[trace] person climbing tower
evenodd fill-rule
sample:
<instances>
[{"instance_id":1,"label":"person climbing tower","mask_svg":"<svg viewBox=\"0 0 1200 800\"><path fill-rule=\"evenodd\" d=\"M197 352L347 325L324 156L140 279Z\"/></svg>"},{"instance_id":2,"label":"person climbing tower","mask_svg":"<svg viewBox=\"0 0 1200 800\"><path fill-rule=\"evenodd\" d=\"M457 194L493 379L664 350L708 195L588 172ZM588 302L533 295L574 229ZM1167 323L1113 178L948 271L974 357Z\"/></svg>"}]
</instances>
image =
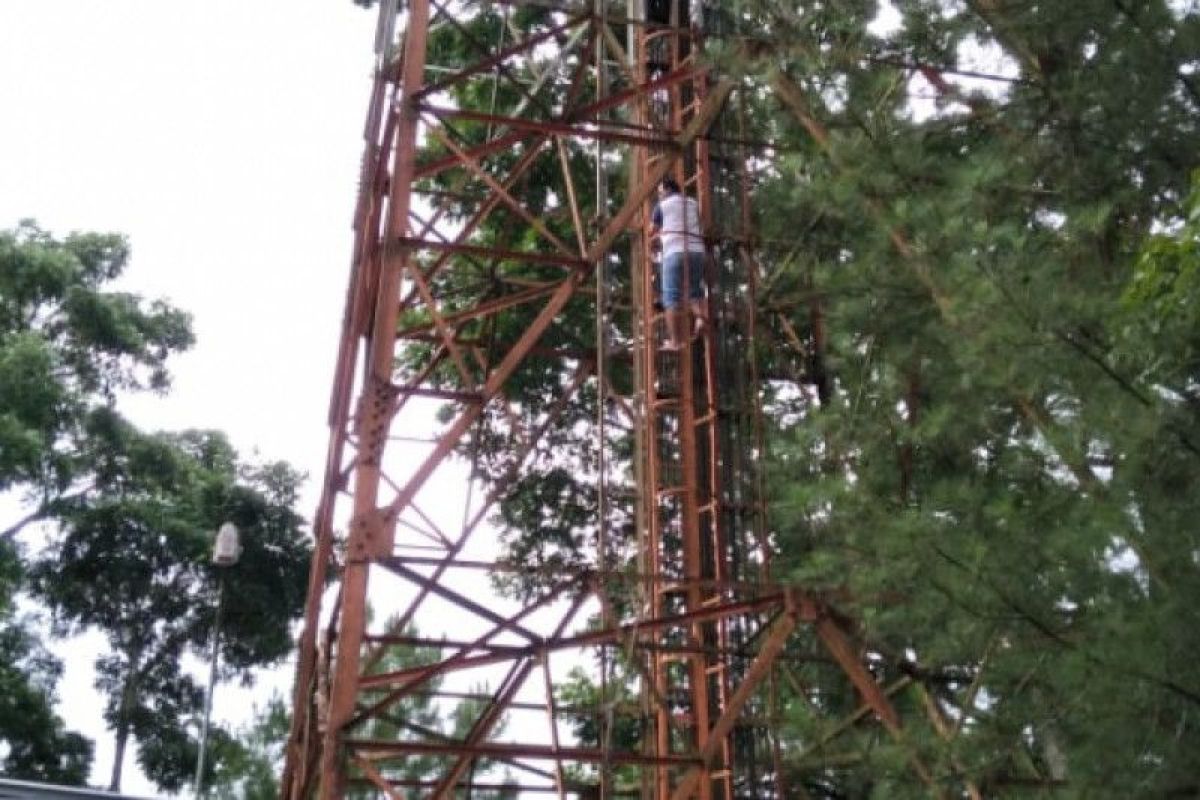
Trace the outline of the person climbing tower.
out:
<instances>
[{"instance_id":1,"label":"person climbing tower","mask_svg":"<svg viewBox=\"0 0 1200 800\"><path fill-rule=\"evenodd\" d=\"M699 207L695 200L683 194L678 183L672 178L667 177L659 185L659 200L652 213L652 236L658 237L661 243L661 270L660 279L662 303L666 311L667 342L662 349L670 351L679 350L684 342L686 317L681 308L684 290L688 295L688 303L694 320L692 336L701 332L705 323L703 300L703 275L706 258L706 250L701 230Z\"/></svg>"}]
</instances>

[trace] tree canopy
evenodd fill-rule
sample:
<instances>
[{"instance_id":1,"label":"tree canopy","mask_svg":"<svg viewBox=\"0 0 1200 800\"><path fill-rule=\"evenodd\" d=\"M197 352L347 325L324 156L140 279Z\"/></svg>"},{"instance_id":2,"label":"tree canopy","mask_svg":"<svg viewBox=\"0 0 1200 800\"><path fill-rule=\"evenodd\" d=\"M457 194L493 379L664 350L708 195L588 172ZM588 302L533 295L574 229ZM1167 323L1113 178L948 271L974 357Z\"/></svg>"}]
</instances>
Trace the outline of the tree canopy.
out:
<instances>
[{"instance_id":1,"label":"tree canopy","mask_svg":"<svg viewBox=\"0 0 1200 800\"><path fill-rule=\"evenodd\" d=\"M898 739L863 729L822 747L820 715L849 701L835 693L801 694L791 703L786 737L805 744L795 774L813 796L923 797L940 786L973 787L985 795L1016 796L1022 786L1059 789L1067 797L1157 797L1196 791L1199 684L1187 656L1198 644L1190 610L1200 597L1193 493L1183 490L1200 476L1194 359L1186 315L1196 299L1187 264L1196 250L1185 201L1200 142L1200 107L1194 72L1200 13L1165 3L1004 4L899 2L900 26L885 33L873 26L876 4L840 4L798 11L769 3L751 4L775 35L761 59L740 68L777 91L773 123L797 152L779 159L759 209L764 236L785 239L796 256L780 264L775 302L820 306L833 389L823 403L808 394L779 395L773 444L773 515L790 580L841 594L883 682L913 681L896 699L909 724ZM907 768L914 752L930 766L932 786ZM800 683L824 684L819 666L798 667Z\"/></svg>"},{"instance_id":2,"label":"tree canopy","mask_svg":"<svg viewBox=\"0 0 1200 800\"><path fill-rule=\"evenodd\" d=\"M84 476L77 458L89 413L112 400L118 391L147 389L162 391L169 385L167 358L193 344L189 315L161 301L146 302L136 294L112 290L110 284L123 274L131 251L124 237L112 234L74 233L59 239L26 220L13 230L0 231L0 491L16 487L32 489L48 503Z\"/></svg>"},{"instance_id":3,"label":"tree canopy","mask_svg":"<svg viewBox=\"0 0 1200 800\"><path fill-rule=\"evenodd\" d=\"M146 435L115 415L94 418L96 492L61 515L61 532L32 568L33 589L52 611L62 634L94 627L105 633L111 650L97 661L97 687L107 696L105 719L117 739L117 757L110 786L119 788L125 743L130 735L138 740L138 760L145 772L164 788L177 789L190 777L195 761L195 735L203 694L191 676L181 668L181 657L190 650L206 659L216 619L218 582L224 582L225 601L220 622L220 660L223 676L249 678L249 668L276 663L290 651L289 623L301 614L310 549L299 517L292 511L300 476L284 464L255 465L242 462L222 434L206 431ZM240 529L243 551L236 566L219 567L210 563L213 533L226 520Z\"/></svg>"},{"instance_id":4,"label":"tree canopy","mask_svg":"<svg viewBox=\"0 0 1200 800\"><path fill-rule=\"evenodd\" d=\"M0 492L22 492L31 511L0 526L0 705L0 742L7 747L2 769L5 775L79 785L87 779L92 753L91 742L68 730L54 710L55 686L63 667L40 643L41 624L34 613L18 611L17 596L26 585L24 554L15 537L32 521L51 519L93 492L96 443L90 439L120 391L163 390L168 386L167 358L192 344L189 316L170 305L111 288L127 266L130 250L123 236L78 232L59 239L27 220L14 229L0 231Z\"/></svg>"},{"instance_id":5,"label":"tree canopy","mask_svg":"<svg viewBox=\"0 0 1200 800\"><path fill-rule=\"evenodd\" d=\"M14 547L9 543L0 543L0 751L4 752L0 772L9 777L74 785L86 782L92 759L92 743L80 734L69 730L54 709L56 685L62 671L62 664L42 647L32 621L18 613L15 601L15 588L19 582L20 566Z\"/></svg>"},{"instance_id":6,"label":"tree canopy","mask_svg":"<svg viewBox=\"0 0 1200 800\"><path fill-rule=\"evenodd\" d=\"M4 774L69 783L85 783L91 766L92 742L68 730L54 710L55 686L63 667L40 643L45 627L36 612L18 613L18 601L50 610L53 634L67 635L95 628L105 634L110 648L96 660L96 687L107 697L104 715L118 745L110 786L119 789L127 742L136 739L141 769L161 787L174 791L193 775L202 692L182 661L188 652L207 657L214 636L219 582L230 596L221 613L219 648L222 677L250 681L252 668L279 662L292 648L289 625L301 612L310 550L301 520L293 511L301 475L285 463L244 461L220 432L145 433L118 411L121 396L138 391L164 391L169 387L168 358L193 344L189 315L167 304L113 289L128 263L130 248L122 236L76 232L60 239L25 221L12 230L0 232L0 491L22 494L27 512L0 532L0 728ZM214 530L227 520L241 528L243 548L238 566L221 571L209 562ZM39 520L50 533L45 547L18 535ZM214 751L231 753L229 733L215 730Z\"/></svg>"}]
</instances>

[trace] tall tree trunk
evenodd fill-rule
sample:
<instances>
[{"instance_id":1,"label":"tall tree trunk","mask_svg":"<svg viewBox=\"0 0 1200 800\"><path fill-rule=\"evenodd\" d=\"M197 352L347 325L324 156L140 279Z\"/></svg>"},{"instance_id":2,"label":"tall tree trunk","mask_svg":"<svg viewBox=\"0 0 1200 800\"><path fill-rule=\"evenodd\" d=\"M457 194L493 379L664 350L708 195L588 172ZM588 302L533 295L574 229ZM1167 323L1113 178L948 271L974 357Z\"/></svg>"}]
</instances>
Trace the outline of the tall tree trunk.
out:
<instances>
[{"instance_id":1,"label":"tall tree trunk","mask_svg":"<svg viewBox=\"0 0 1200 800\"><path fill-rule=\"evenodd\" d=\"M116 727L114 760L110 783L108 790L112 792L119 792L126 747L130 733L130 719L132 715L136 693L137 674L140 660L137 655L133 655L128 658L129 668L122 693Z\"/></svg>"},{"instance_id":2,"label":"tall tree trunk","mask_svg":"<svg viewBox=\"0 0 1200 800\"><path fill-rule=\"evenodd\" d=\"M123 721L118 727L116 733L114 759L110 783L107 791L114 792L119 792L122 775L123 762L129 733L129 725Z\"/></svg>"}]
</instances>

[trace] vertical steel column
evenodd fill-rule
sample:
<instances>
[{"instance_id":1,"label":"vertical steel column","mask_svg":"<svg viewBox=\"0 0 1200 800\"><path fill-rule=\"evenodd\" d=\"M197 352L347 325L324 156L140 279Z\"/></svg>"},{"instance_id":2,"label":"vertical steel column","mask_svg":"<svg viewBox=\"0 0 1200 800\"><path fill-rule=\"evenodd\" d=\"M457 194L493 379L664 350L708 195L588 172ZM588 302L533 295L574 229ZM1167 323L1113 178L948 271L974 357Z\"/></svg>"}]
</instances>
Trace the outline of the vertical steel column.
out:
<instances>
[{"instance_id":1,"label":"vertical steel column","mask_svg":"<svg viewBox=\"0 0 1200 800\"><path fill-rule=\"evenodd\" d=\"M713 325L706 325L700 338L686 337L681 352L660 352L657 331L665 322L665 313L648 309L644 316L652 322L642 341L647 397L644 435L647 441L649 498L653 505L645 538L652 571L669 577L655 582L653 610L657 614L695 611L722 599L711 583L730 580L718 510L720 479L716 448L718 419L714 368ZM696 622L687 631L688 653L661 652L652 657L653 693L662 699L655 713L655 746L661 755L687 748L713 750L717 757L695 786L700 800L729 800L733 793L727 740L710 746L711 723L722 712L727 698L726 639L722 622ZM687 73L687 77L652 97L641 118L648 126L679 130L690 123L707 95L708 71L698 68L701 42L693 27L686 3L672 2L667 23L644 27L639 48L643 82L650 83L660 74ZM711 225L711 189L707 140L699 138L670 171L687 195L696 198L705 230ZM692 331L689 277L685 268L682 308L684 330ZM655 796L666 797L672 790L672 776L667 768L658 769ZM646 274L643 283L643 297L652 297L652 275ZM642 161L643 171L655 165L653 158ZM705 281L711 289L711 270L705 270ZM642 256L648 262L654 257L647 247Z\"/></svg>"},{"instance_id":2,"label":"vertical steel column","mask_svg":"<svg viewBox=\"0 0 1200 800\"><path fill-rule=\"evenodd\" d=\"M366 350L367 378L358 410L357 434L363 456L357 460L354 472L354 501L342 588L343 602L338 610L341 618L324 741L319 794L322 800L334 800L343 794L345 775L339 756L340 744L338 737L354 713L357 696L362 638L365 633L369 560L390 553L395 529L378 509L381 468L388 428L384 418L390 395L384 388L392 386L402 273L409 267L409 251L404 247L384 251L371 331ZM410 226L411 188L415 167L418 115L414 92L424 85L425 58L430 11L428 0L410 0L402 63L394 157L385 240L393 241L406 236Z\"/></svg>"}]
</instances>

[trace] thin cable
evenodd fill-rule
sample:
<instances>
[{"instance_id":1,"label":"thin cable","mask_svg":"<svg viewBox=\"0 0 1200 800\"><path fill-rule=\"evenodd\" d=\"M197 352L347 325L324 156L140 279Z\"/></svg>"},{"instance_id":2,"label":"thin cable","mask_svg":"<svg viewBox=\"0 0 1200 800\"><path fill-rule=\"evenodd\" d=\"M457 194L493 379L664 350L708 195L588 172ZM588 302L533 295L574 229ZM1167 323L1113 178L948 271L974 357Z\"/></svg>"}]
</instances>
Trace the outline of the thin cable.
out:
<instances>
[{"instance_id":1,"label":"thin cable","mask_svg":"<svg viewBox=\"0 0 1200 800\"><path fill-rule=\"evenodd\" d=\"M597 404L597 526L598 566L602 576L608 576L609 570L607 452L607 359L609 299L607 275L607 254L602 254L595 269L596 309L595 347L596 352ZM602 701L601 732L602 758L600 780L601 798L609 797L612 787L611 753L614 711L612 658L608 647L601 647L601 697ZM594 6L596 18L593 24L596 38L595 59L597 101L604 101L608 92L604 32L608 24L606 0L595 0ZM594 220L597 226L607 217L608 195L608 176L604 161L603 141L598 138L595 144L596 166L595 170L596 198ZM607 577L601 577L603 626L607 629L614 624L611 599L608 595Z\"/></svg>"},{"instance_id":2,"label":"thin cable","mask_svg":"<svg viewBox=\"0 0 1200 800\"><path fill-rule=\"evenodd\" d=\"M493 74L493 79L490 106L490 114L495 116L498 99L498 88L500 79L501 71L498 65ZM508 7L504 6L502 12L499 37L497 45L497 52L503 52L508 24ZM490 141L492 137L493 124L489 121L485 141Z\"/></svg>"}]
</instances>

